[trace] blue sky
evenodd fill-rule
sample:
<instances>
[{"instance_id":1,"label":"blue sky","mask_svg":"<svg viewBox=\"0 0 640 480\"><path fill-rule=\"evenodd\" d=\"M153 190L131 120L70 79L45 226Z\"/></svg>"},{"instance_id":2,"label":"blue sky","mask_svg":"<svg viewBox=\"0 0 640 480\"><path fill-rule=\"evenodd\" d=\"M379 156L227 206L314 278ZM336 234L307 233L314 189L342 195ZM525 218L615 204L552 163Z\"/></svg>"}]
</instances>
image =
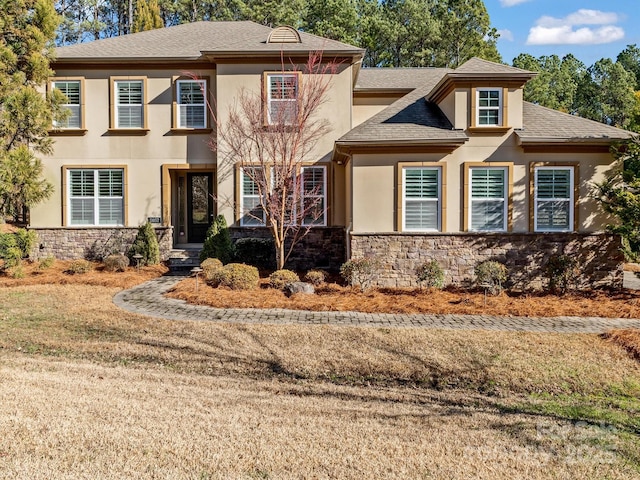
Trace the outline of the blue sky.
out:
<instances>
[{"instance_id":1,"label":"blue sky","mask_svg":"<svg viewBox=\"0 0 640 480\"><path fill-rule=\"evenodd\" d=\"M501 34L498 44L498 48L505 62L509 63L520 53L528 53L536 57L555 54L561 56L571 53L588 66L603 57L615 58L628 44L640 44L640 0L485 0L492 24Z\"/></svg>"}]
</instances>

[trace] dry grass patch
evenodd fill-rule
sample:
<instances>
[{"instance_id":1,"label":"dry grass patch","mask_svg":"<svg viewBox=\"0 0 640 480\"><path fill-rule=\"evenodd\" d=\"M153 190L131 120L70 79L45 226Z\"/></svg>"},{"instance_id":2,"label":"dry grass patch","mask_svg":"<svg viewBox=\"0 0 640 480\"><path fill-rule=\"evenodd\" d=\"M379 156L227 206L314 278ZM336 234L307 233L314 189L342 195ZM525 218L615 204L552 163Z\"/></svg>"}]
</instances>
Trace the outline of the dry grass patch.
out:
<instances>
[{"instance_id":1,"label":"dry grass patch","mask_svg":"<svg viewBox=\"0 0 640 480\"><path fill-rule=\"evenodd\" d=\"M222 308L280 308L319 311L357 311L371 313L421 313L444 314L478 314L537 317L554 316L584 316L640 318L640 293L627 290L615 293L599 291L559 296L548 294L502 294L494 296L485 297L483 293L452 289L446 290L425 290L409 288L385 289L373 289L365 293L353 288L330 284L317 288L315 295L298 294L288 298L279 290L266 288L265 279L260 290L238 291L201 285L196 295L194 278L184 280L168 293L168 297L181 299L192 303Z\"/></svg>"}]
</instances>

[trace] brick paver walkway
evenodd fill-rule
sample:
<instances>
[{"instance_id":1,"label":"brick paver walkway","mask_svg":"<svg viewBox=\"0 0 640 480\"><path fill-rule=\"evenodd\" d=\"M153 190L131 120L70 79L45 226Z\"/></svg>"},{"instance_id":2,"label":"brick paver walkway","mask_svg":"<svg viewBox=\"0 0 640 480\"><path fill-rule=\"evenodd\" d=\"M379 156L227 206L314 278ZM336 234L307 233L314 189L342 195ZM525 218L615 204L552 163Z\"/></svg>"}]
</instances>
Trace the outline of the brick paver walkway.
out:
<instances>
[{"instance_id":1,"label":"brick paver walkway","mask_svg":"<svg viewBox=\"0 0 640 480\"><path fill-rule=\"evenodd\" d=\"M429 314L380 314L353 312L320 312L279 309L223 309L189 304L183 301L165 297L164 293L185 277L181 276L163 276L114 295L114 302L118 307L136 313L173 320L193 320L238 323L273 324L315 324L404 328L429 328L569 333L599 333L616 328L640 328L640 319L607 319L595 317L565 317L541 318L523 317L502 317L485 315Z\"/></svg>"}]
</instances>

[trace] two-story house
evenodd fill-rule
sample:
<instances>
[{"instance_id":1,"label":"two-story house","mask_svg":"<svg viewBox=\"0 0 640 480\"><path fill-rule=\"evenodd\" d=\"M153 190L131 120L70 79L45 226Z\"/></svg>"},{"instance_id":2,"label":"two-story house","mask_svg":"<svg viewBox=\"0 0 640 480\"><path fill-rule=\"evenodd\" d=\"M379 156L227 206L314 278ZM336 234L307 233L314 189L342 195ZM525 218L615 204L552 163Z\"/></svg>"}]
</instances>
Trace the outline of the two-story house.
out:
<instances>
[{"instance_id":1,"label":"two-story house","mask_svg":"<svg viewBox=\"0 0 640 480\"><path fill-rule=\"evenodd\" d=\"M59 48L49 88L58 88L67 95L71 116L51 131L56 137L55 153L44 160L46 177L57 187L54 196L31 211L31 228L37 231L40 240L37 254L67 258L84 256L107 245L130 242L138 225L149 220L156 226L165 256L174 248L200 243L213 214L224 214L236 237L265 234L264 229L243 213L255 203L255 193L240 170L222 166L211 144L244 90L263 94L266 112L296 92L298 83L306 81L299 68L312 52L321 51L325 61L337 63L327 98L317 114L331 122L331 131L318 143L304 167L311 173L326 210L294 257L294 267L338 266L347 258L375 253L385 260L384 285L408 285L414 281L414 267L432 257L440 260L453 282L471 276L475 262L493 257L517 268L524 280L538 277L546 256L557 251L580 256L588 274L600 282L619 282L617 239L601 233L607 220L590 197L590 183L601 180L614 167L609 148L612 142L629 138L628 132L524 102L523 87L534 73L473 58L457 69L361 69L362 49L283 27L273 29L250 22L199 22Z\"/></svg>"}]
</instances>

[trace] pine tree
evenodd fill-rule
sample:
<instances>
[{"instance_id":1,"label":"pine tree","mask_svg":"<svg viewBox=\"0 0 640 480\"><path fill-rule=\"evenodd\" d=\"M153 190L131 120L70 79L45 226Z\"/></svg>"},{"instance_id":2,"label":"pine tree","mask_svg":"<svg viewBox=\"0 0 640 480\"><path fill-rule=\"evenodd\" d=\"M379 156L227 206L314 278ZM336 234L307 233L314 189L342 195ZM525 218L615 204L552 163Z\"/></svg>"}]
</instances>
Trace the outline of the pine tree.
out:
<instances>
[{"instance_id":1,"label":"pine tree","mask_svg":"<svg viewBox=\"0 0 640 480\"><path fill-rule=\"evenodd\" d=\"M150 30L159 28L163 28L164 24L160 13L160 9L157 0L149 0L148 4L146 0L138 0L135 18L131 28L132 33Z\"/></svg>"}]
</instances>

